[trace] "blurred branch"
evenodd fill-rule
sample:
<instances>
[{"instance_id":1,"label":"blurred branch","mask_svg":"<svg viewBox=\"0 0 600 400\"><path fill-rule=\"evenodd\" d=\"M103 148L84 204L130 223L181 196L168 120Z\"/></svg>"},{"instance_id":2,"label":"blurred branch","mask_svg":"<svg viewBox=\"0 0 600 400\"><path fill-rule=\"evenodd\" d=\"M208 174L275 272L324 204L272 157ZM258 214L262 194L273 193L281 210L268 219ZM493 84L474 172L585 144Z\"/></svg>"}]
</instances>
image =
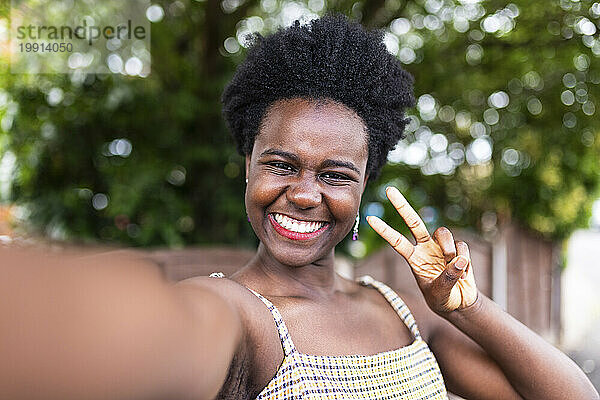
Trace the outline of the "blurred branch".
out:
<instances>
[{"instance_id":1,"label":"blurred branch","mask_svg":"<svg viewBox=\"0 0 600 400\"><path fill-rule=\"evenodd\" d=\"M366 26L372 28L383 28L388 26L393 20L402 16L407 5L407 1L404 1L397 9L392 11L387 9L385 6L386 0L377 0L373 1L369 0L364 2L364 6L362 10L363 16L362 23Z\"/></svg>"}]
</instances>

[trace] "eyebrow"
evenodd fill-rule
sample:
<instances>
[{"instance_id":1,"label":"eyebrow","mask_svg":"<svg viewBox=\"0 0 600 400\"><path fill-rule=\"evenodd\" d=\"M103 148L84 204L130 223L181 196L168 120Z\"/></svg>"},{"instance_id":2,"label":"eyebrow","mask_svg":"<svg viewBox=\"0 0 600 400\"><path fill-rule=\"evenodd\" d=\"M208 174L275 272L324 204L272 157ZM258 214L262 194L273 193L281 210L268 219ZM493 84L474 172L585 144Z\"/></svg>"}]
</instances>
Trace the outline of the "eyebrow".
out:
<instances>
[{"instance_id":1,"label":"eyebrow","mask_svg":"<svg viewBox=\"0 0 600 400\"><path fill-rule=\"evenodd\" d=\"M334 167L340 167L347 168L355 172L360 175L360 172L356 166L351 162L338 160L328 159L321 164L321 168ZM300 158L295 154L281 150L271 148L264 151L260 155L260 157L267 155L274 155L279 156L290 159L296 162L300 162Z\"/></svg>"},{"instance_id":2,"label":"eyebrow","mask_svg":"<svg viewBox=\"0 0 600 400\"><path fill-rule=\"evenodd\" d=\"M292 153L291 153L281 150L271 148L264 151L260 154L260 158L266 155L274 155L279 156L290 159L294 161L299 162L300 160L298 156Z\"/></svg>"},{"instance_id":3,"label":"eyebrow","mask_svg":"<svg viewBox=\"0 0 600 400\"><path fill-rule=\"evenodd\" d=\"M360 175L360 171L358 169L354 164L350 162L337 160L327 159L322 163L322 167L324 168L331 167L342 167L347 168L354 171L358 174Z\"/></svg>"}]
</instances>

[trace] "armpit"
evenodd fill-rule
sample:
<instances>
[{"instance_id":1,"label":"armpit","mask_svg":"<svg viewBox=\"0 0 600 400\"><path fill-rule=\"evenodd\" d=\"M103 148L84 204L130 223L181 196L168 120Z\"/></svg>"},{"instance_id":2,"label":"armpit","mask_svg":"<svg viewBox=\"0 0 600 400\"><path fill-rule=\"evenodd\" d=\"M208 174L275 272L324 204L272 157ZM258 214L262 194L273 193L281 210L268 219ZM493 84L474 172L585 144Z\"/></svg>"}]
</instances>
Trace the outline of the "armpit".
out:
<instances>
[{"instance_id":1,"label":"armpit","mask_svg":"<svg viewBox=\"0 0 600 400\"><path fill-rule=\"evenodd\" d=\"M255 397L253 386L250 381L251 370L251 365L250 354L246 340L241 340L239 348L233 358L229 368L228 374L223 385L216 398L218 400L244 400L251 399Z\"/></svg>"}]
</instances>

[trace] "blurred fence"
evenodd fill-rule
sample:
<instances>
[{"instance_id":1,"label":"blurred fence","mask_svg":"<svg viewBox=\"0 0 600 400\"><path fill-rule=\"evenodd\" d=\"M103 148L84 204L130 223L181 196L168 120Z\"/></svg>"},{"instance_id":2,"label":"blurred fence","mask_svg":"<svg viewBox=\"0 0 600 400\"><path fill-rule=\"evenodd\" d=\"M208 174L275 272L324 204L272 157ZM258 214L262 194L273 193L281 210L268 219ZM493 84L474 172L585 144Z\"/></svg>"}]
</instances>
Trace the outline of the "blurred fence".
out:
<instances>
[{"instance_id":1,"label":"blurred fence","mask_svg":"<svg viewBox=\"0 0 600 400\"><path fill-rule=\"evenodd\" d=\"M515 317L551 342L557 343L560 337L560 276L559 255L556 245L552 242L546 241L515 225L510 225L501 230L493 242L486 241L477 236L465 231L455 230L455 237L468 243L471 252L477 284L482 293L489 296ZM252 258L254 251L231 248L192 248L181 250L156 250L149 253L150 257L162 270L166 278L172 281L177 281L195 276L206 275L218 271L231 275ZM336 260L340 268L344 270L346 276L358 276L368 274L402 292L416 292L418 288L408 266L402 257L388 246L348 268L348 261L341 258Z\"/></svg>"}]
</instances>

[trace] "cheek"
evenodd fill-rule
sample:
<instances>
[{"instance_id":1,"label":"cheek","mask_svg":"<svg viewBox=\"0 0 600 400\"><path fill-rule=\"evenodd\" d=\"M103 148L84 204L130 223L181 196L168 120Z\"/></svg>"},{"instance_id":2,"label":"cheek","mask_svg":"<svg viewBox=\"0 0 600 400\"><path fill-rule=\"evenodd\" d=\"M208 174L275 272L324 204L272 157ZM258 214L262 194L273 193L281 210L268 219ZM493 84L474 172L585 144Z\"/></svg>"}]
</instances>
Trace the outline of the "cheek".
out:
<instances>
[{"instance_id":1,"label":"cheek","mask_svg":"<svg viewBox=\"0 0 600 400\"><path fill-rule=\"evenodd\" d=\"M353 224L360 205L360 196L350 191L339 191L337 192L329 193L323 197L327 204L333 216L339 223L343 223L345 225L351 225Z\"/></svg>"},{"instance_id":2,"label":"cheek","mask_svg":"<svg viewBox=\"0 0 600 400\"><path fill-rule=\"evenodd\" d=\"M253 209L259 211L256 209L265 207L274 202L282 193L282 187L274 182L272 182L268 179L260 178L255 181L257 183L249 185L246 189L246 194L245 199L246 203L246 207L249 212Z\"/></svg>"}]
</instances>

